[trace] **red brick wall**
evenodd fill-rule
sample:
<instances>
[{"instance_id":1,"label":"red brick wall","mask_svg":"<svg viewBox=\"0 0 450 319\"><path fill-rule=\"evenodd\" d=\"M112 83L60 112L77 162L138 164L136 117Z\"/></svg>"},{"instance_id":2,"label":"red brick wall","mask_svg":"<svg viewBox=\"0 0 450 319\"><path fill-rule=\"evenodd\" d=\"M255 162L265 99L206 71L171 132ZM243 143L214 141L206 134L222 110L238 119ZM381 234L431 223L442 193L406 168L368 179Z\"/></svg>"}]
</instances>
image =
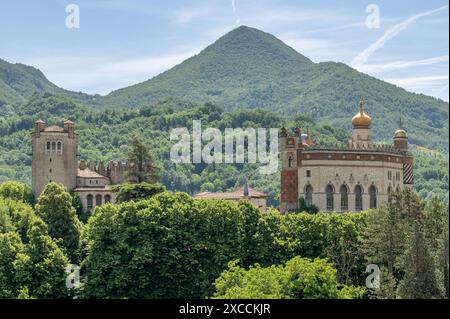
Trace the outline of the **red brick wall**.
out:
<instances>
[{"instance_id":1,"label":"red brick wall","mask_svg":"<svg viewBox=\"0 0 450 319\"><path fill-rule=\"evenodd\" d=\"M285 170L281 172L281 202L296 203L298 200L298 170L296 169L294 170Z\"/></svg>"}]
</instances>

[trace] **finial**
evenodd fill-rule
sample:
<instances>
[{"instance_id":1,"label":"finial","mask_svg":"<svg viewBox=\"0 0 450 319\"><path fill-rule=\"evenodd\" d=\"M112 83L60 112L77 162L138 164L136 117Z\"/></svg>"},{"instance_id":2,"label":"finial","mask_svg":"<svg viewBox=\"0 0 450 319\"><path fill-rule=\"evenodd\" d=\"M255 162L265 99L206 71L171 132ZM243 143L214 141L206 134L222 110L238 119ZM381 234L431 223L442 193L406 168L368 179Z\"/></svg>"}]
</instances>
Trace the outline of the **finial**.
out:
<instances>
[{"instance_id":1,"label":"finial","mask_svg":"<svg viewBox=\"0 0 450 319\"><path fill-rule=\"evenodd\" d=\"M399 129L403 129L402 124L402 118L400 113L399 120Z\"/></svg>"},{"instance_id":2,"label":"finial","mask_svg":"<svg viewBox=\"0 0 450 319\"><path fill-rule=\"evenodd\" d=\"M362 96L359 103L359 110L361 114L364 112L364 100Z\"/></svg>"}]
</instances>

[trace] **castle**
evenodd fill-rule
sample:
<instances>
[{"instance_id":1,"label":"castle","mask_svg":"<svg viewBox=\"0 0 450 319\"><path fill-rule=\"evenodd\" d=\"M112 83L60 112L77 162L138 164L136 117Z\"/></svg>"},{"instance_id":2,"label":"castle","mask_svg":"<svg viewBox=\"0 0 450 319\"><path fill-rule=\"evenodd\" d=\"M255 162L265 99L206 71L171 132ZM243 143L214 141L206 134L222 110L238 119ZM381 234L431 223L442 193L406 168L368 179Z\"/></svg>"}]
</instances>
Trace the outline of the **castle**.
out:
<instances>
[{"instance_id":1,"label":"castle","mask_svg":"<svg viewBox=\"0 0 450 319\"><path fill-rule=\"evenodd\" d=\"M372 120L364 111L364 104L361 100L358 112L352 119L353 133L347 147L331 149L315 147L310 134L302 134L300 128L296 128L293 135L288 135L287 130L282 127L279 146L281 161L281 183L280 212L297 211L299 207L299 200L303 198L307 206L315 205L320 211L334 211L338 212L357 211L378 207L382 202L387 201L389 193L400 190L413 185L413 159L408 153L408 138L406 132L400 128L393 134L393 145L376 147L372 143L370 127Z\"/></svg>"},{"instance_id":2,"label":"castle","mask_svg":"<svg viewBox=\"0 0 450 319\"><path fill-rule=\"evenodd\" d=\"M375 147L372 142L370 128L372 120L364 111L364 104L361 100L358 112L352 119L353 132L346 148L315 148L311 134L302 134L300 128L296 128L293 135L288 135L286 128L281 129L279 147L281 163L280 212L297 211L301 197L307 206L315 206L321 211L358 211L377 207L388 198L390 193L413 185L413 159L408 152L408 138L404 129L398 129L393 135L393 145ZM109 202L115 203L116 196L110 186L126 182L127 163L110 161L107 165L101 161L97 164L91 160L87 165L81 160L78 164L77 155L78 134L74 130L74 123L68 120L64 121L63 127L55 126L46 127L45 121L37 120L32 135L32 188L35 196L39 196L48 182L61 183L78 195L85 211L91 211L96 206ZM246 192L239 190L231 194L198 194L196 198L228 197L232 195L232 199L239 198ZM259 192L256 197L258 201L256 206L265 208L265 195Z\"/></svg>"},{"instance_id":3,"label":"castle","mask_svg":"<svg viewBox=\"0 0 450 319\"><path fill-rule=\"evenodd\" d=\"M68 120L64 121L63 127L55 126L46 127L46 123L39 119L35 124L34 130L32 134L32 189L35 196L39 196L44 189L47 183L54 182L61 183L66 186L69 191L72 191L78 195L85 211L91 211L94 207L110 202L114 203L116 198L115 193L111 190L111 185L122 183L126 180L127 166L124 162L115 162L111 161L106 165L102 160L97 164L91 160L87 166L82 159L78 164L77 153L78 135L75 131L75 124Z\"/></svg>"}]
</instances>

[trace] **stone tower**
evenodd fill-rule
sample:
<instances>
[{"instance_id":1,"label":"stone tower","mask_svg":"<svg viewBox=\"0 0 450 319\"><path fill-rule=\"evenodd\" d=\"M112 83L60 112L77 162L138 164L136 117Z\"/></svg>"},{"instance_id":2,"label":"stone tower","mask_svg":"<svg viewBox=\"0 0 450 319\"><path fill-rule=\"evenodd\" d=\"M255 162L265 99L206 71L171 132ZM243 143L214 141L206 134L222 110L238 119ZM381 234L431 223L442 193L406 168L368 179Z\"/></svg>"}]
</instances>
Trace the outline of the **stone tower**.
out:
<instances>
[{"instance_id":1,"label":"stone tower","mask_svg":"<svg viewBox=\"0 0 450 319\"><path fill-rule=\"evenodd\" d=\"M301 133L299 128L296 128L293 136L288 136L286 129L284 127L281 129L280 140L281 174L280 205L280 211L283 212L297 210L299 197L298 186L298 151L302 144L301 139Z\"/></svg>"},{"instance_id":2,"label":"stone tower","mask_svg":"<svg viewBox=\"0 0 450 319\"><path fill-rule=\"evenodd\" d=\"M36 197L40 195L48 182L56 182L64 184L68 190L73 190L76 186L77 171L78 167L77 162L77 141L78 137L74 130L74 123L68 120L64 121L64 127L54 126L46 127L46 123L41 120L35 121L35 127L32 136L32 189Z\"/></svg>"}]
</instances>

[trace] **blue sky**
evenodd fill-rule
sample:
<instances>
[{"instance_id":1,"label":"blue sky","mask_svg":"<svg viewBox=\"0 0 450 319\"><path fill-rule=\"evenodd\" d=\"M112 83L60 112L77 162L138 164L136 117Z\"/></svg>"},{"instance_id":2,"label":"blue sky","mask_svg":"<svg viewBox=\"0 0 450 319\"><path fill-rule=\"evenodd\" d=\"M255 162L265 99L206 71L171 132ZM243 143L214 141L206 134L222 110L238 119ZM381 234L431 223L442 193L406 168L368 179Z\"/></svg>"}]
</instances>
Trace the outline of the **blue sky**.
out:
<instances>
[{"instance_id":1,"label":"blue sky","mask_svg":"<svg viewBox=\"0 0 450 319\"><path fill-rule=\"evenodd\" d=\"M200 51L221 36L239 25L251 26L273 34L315 62L334 61L346 63L361 71L413 91L435 96L449 101L449 13L448 2L443 0L415 1L408 0L384 1L348 1L231 0L153 1L135 0L47 0L43 1L21 0L10 1L2 0L0 4L0 58L13 62L25 63L41 69L51 81L64 88L89 93L105 94L113 90L146 80L168 69ZM68 29L65 24L67 14L65 10L68 4L77 4L80 9L80 29ZM368 4L378 5L380 16L379 28L368 28L365 21L369 14L366 10Z\"/></svg>"}]
</instances>

